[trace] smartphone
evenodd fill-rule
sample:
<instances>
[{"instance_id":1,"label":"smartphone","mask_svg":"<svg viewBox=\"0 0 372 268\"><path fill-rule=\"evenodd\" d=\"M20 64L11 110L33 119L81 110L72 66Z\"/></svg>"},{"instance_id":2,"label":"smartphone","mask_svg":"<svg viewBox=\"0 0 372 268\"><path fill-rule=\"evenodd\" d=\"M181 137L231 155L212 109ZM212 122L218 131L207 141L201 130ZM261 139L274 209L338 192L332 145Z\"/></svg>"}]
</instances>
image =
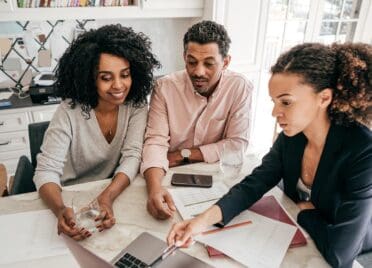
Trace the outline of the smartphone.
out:
<instances>
[{"instance_id":1,"label":"smartphone","mask_svg":"<svg viewBox=\"0 0 372 268\"><path fill-rule=\"evenodd\" d=\"M193 187L197 187L208 188L212 186L212 176L210 175L206 175L188 174L174 173L171 180L171 184L175 186L182 186L187 187L185 186Z\"/></svg>"}]
</instances>

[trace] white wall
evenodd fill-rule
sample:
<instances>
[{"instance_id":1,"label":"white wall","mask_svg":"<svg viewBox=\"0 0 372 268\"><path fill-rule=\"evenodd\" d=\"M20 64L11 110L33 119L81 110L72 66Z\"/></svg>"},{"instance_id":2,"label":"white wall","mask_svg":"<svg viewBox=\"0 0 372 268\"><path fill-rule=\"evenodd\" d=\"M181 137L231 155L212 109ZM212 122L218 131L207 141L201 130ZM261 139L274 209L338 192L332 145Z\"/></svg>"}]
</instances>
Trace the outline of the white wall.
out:
<instances>
[{"instance_id":1,"label":"white wall","mask_svg":"<svg viewBox=\"0 0 372 268\"><path fill-rule=\"evenodd\" d=\"M154 75L160 75L179 70L184 68L183 56L183 44L182 46L183 35L192 24L201 19L195 18L165 18L143 19L135 19L108 20L102 20L90 21L85 24L86 29L96 28L107 24L118 23L123 25L132 27L135 31L140 31L148 35L152 43L152 48L154 53L158 58L162 64L162 68L156 71ZM44 68L44 70L53 70L57 63L59 58L68 46L67 39L70 43L76 34L77 25L77 21L65 21L61 24L54 21L32 21L27 24L26 30L23 30L17 22L13 21L7 22L0 22L0 37L11 38L14 40L18 37L23 37L24 45L16 45L16 50L26 58L31 59L37 55L39 46L36 40L38 35L42 33L46 36L52 31L51 25L57 25L44 47L52 52L52 65L48 68ZM8 58L18 58L21 64L21 71L13 71L13 77L17 80L27 65L25 61L20 58L18 54L12 51ZM14 86L14 83L4 74L0 71L0 87ZM37 67L37 59L32 63ZM23 26L27 22L21 22ZM26 80L23 84L29 84ZM33 70L34 76L37 72Z\"/></svg>"},{"instance_id":2,"label":"white wall","mask_svg":"<svg viewBox=\"0 0 372 268\"><path fill-rule=\"evenodd\" d=\"M166 74L174 71L184 69L183 54L183 37L188 28L195 22L195 19L185 18L178 18L176 19L133 19L112 21L114 20L106 21L97 21L97 26L100 26L104 24L115 23L119 23L123 25L132 27L136 31L141 31L151 38L153 51L158 57L163 66L163 68L155 74Z\"/></svg>"},{"instance_id":3,"label":"white wall","mask_svg":"<svg viewBox=\"0 0 372 268\"><path fill-rule=\"evenodd\" d=\"M263 1L229 0L219 0L216 4L215 16L215 20L225 25L232 40L230 53L232 57L230 68L231 69L244 74L254 84L253 99L253 104L251 112L251 116L252 120L251 125L250 149L255 151L264 148L264 150L271 144L271 140L273 133L274 121L270 121L271 117L270 112L271 107L263 104L259 97L263 93L267 95L267 85L260 85L260 68L262 60L264 37L266 29L266 17L261 14L264 14L267 7L267 0ZM270 120L263 122L255 120L257 113L261 114L265 113Z\"/></svg>"}]
</instances>

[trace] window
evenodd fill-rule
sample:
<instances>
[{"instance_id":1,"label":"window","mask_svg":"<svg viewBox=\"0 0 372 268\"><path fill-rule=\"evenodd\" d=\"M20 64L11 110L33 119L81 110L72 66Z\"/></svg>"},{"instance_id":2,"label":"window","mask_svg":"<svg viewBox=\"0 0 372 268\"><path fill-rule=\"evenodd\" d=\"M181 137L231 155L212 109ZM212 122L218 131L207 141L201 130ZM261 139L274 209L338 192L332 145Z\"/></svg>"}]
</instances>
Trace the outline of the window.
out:
<instances>
[{"instance_id":1,"label":"window","mask_svg":"<svg viewBox=\"0 0 372 268\"><path fill-rule=\"evenodd\" d=\"M259 90L256 101L256 107L252 137L254 147L259 150L266 150L272 145L272 138L274 134L275 120L271 115L272 103L268 94L268 89L267 85L270 77L270 68L275 62L279 55L283 52L298 44L305 42L314 42L329 43L336 42L356 41L356 34L359 23L367 18L361 18L362 5L371 0L268 0L268 7L265 14L267 18L266 32L263 44L264 46L262 57L262 62L260 68L260 75Z\"/></svg>"},{"instance_id":2,"label":"window","mask_svg":"<svg viewBox=\"0 0 372 268\"><path fill-rule=\"evenodd\" d=\"M324 3L324 7L321 21L321 25L317 41L324 43L331 43L337 41L344 42L349 41L353 41L354 36L359 17L362 0L326 0Z\"/></svg>"},{"instance_id":3,"label":"window","mask_svg":"<svg viewBox=\"0 0 372 268\"><path fill-rule=\"evenodd\" d=\"M270 0L269 11L265 42L264 69L269 70L273 62L274 62L281 52L286 50L297 44L304 42L306 30L307 30L309 22L310 0Z\"/></svg>"}]
</instances>

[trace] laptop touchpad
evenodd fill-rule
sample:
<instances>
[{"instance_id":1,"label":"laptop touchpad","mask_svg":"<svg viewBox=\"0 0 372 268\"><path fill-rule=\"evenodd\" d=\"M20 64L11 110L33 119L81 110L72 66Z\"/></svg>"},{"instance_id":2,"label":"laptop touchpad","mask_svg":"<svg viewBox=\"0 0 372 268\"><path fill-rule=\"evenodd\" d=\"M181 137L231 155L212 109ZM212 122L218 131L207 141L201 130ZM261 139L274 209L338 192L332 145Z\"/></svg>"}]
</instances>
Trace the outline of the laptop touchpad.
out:
<instances>
[{"instance_id":1,"label":"laptop touchpad","mask_svg":"<svg viewBox=\"0 0 372 268\"><path fill-rule=\"evenodd\" d=\"M147 264L150 264L156 260L162 253L167 246L167 244L163 241L145 232L144 232L127 247L126 252L127 252L132 255L139 259L143 262Z\"/></svg>"}]
</instances>

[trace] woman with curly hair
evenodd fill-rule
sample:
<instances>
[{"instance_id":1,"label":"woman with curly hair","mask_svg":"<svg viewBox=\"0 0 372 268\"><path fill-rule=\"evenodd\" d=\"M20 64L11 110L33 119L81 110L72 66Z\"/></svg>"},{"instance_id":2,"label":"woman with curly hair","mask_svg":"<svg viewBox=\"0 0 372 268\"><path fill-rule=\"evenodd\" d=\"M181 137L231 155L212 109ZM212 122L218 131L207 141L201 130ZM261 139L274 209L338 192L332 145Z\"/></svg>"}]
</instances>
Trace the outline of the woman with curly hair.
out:
<instances>
[{"instance_id":1,"label":"woman with curly hair","mask_svg":"<svg viewBox=\"0 0 372 268\"><path fill-rule=\"evenodd\" d=\"M115 199L129 184L137 174L140 163L143 139L147 117L147 97L154 85L153 70L161 65L152 53L150 40L143 33L135 33L132 29L116 25L109 25L82 34L74 41L61 58L57 72L56 90L63 100L57 109L46 132L40 153L37 157L37 165L33 179L41 197L58 219L58 233L64 233L78 241L92 235L88 231L77 228L72 208L65 205L61 195L61 186L76 183L112 178L111 182L97 198L101 211L100 217L101 223L97 225L99 231L111 227L115 222L112 206Z\"/></svg>"},{"instance_id":2,"label":"woman with curly hair","mask_svg":"<svg viewBox=\"0 0 372 268\"><path fill-rule=\"evenodd\" d=\"M371 125L372 79L372 46L365 44L335 44L331 46L311 43L296 46L281 56L271 70L272 76L269 82L269 92L274 104L272 113L283 130L266 156L262 159L262 164L241 182L233 187L228 193L213 206L194 219L175 224L168 236L168 243L172 244L179 240L186 246L190 244L192 235L200 233L210 225L220 222L225 224L242 211L248 208L283 179L284 191L298 206L300 210L296 221L307 231L326 260L332 267L351 267L354 259L359 253L372 250L372 135L370 129Z\"/></svg>"}]
</instances>

